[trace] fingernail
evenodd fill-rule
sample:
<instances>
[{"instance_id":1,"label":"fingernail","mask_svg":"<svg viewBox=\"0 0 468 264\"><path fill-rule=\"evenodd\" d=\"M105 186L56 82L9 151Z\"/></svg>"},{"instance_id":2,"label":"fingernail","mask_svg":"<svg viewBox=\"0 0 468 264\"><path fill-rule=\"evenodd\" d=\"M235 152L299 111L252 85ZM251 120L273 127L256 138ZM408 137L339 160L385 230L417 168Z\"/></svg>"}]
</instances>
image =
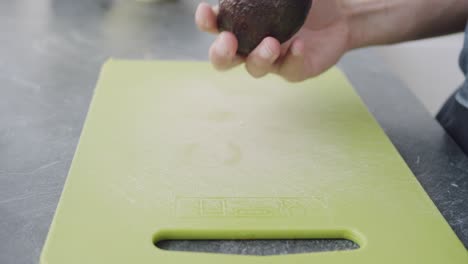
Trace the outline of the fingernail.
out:
<instances>
[{"instance_id":1,"label":"fingernail","mask_svg":"<svg viewBox=\"0 0 468 264\"><path fill-rule=\"evenodd\" d=\"M211 25L209 21L208 20L204 20L203 23L203 27L206 29L211 29Z\"/></svg>"},{"instance_id":2,"label":"fingernail","mask_svg":"<svg viewBox=\"0 0 468 264\"><path fill-rule=\"evenodd\" d=\"M213 7L212 8L213 12L216 14L220 13L219 12L219 6L215 6Z\"/></svg>"},{"instance_id":3,"label":"fingernail","mask_svg":"<svg viewBox=\"0 0 468 264\"><path fill-rule=\"evenodd\" d=\"M268 45L263 45L259 51L259 55L262 59L266 60L270 60L273 56L272 52Z\"/></svg>"},{"instance_id":4,"label":"fingernail","mask_svg":"<svg viewBox=\"0 0 468 264\"><path fill-rule=\"evenodd\" d=\"M299 46L298 48L298 45L293 45L291 48L291 52L293 56L297 56L297 57L302 55L302 50Z\"/></svg>"},{"instance_id":5,"label":"fingernail","mask_svg":"<svg viewBox=\"0 0 468 264\"><path fill-rule=\"evenodd\" d=\"M226 57L229 56L229 50L228 50L224 40L224 36L222 35L221 34L217 42L216 43L216 47L215 49L217 54L220 56Z\"/></svg>"}]
</instances>

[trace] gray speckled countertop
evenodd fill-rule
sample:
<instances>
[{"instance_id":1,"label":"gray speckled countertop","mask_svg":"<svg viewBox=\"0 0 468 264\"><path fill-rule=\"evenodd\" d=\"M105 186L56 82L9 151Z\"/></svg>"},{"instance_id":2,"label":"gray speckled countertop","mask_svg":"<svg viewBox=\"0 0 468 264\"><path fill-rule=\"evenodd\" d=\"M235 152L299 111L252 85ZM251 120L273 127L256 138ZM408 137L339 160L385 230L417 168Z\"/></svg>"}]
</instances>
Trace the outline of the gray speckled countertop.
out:
<instances>
[{"instance_id":1,"label":"gray speckled countertop","mask_svg":"<svg viewBox=\"0 0 468 264\"><path fill-rule=\"evenodd\" d=\"M206 60L208 48L214 37L197 31L193 22L193 14L198 0L173 1L149 4L136 1L86 0L16 0L0 2L0 264L16 264L37 263L74 153L101 65L108 57L142 59ZM386 67L370 48L349 54L338 64L348 76L372 112L430 196L464 244L468 247L468 160L416 98ZM171 248L182 250L200 250L247 254L268 254L310 251L350 247L339 241L276 242L265 247L260 241L239 243L229 242L204 242L197 245L188 245L184 242L172 244Z\"/></svg>"}]
</instances>

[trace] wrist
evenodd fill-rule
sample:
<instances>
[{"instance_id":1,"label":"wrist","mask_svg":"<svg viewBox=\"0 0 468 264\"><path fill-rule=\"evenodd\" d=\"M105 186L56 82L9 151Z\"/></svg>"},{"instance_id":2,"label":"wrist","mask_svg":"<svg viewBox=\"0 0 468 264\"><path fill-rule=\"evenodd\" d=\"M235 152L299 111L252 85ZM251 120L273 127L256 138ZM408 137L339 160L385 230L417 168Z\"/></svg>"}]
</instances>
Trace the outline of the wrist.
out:
<instances>
[{"instance_id":1,"label":"wrist","mask_svg":"<svg viewBox=\"0 0 468 264\"><path fill-rule=\"evenodd\" d=\"M443 35L457 32L464 29L468 15L468 1L464 0L410 0L340 0L341 8L349 28L349 49L354 49L374 45L385 45Z\"/></svg>"},{"instance_id":2,"label":"wrist","mask_svg":"<svg viewBox=\"0 0 468 264\"><path fill-rule=\"evenodd\" d=\"M350 50L373 45L389 44L397 42L410 31L408 23L401 25L405 22L404 13L400 11L417 1L395 0L390 1L386 0L341 0L342 11L348 24L349 30L349 48Z\"/></svg>"}]
</instances>

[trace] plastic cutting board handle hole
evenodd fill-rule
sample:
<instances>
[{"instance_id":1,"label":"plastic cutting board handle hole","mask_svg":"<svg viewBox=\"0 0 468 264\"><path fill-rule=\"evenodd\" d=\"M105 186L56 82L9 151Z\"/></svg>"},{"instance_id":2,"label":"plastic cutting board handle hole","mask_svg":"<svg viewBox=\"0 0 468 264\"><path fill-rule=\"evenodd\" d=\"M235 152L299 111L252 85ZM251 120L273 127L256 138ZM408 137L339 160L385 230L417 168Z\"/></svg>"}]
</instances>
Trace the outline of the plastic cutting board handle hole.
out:
<instances>
[{"instance_id":1,"label":"plastic cutting board handle hole","mask_svg":"<svg viewBox=\"0 0 468 264\"><path fill-rule=\"evenodd\" d=\"M344 239L283 239L261 240L253 239L255 240L165 240L155 243L156 247L163 250L204 253L229 254L234 255L247 255L266 256L325 252L355 250L360 248L358 244L350 240Z\"/></svg>"},{"instance_id":2,"label":"plastic cutting board handle hole","mask_svg":"<svg viewBox=\"0 0 468 264\"><path fill-rule=\"evenodd\" d=\"M295 254L357 250L366 245L364 237L357 232L333 230L321 231L295 230L285 230L239 231L231 230L227 231L215 230L185 230L181 231L167 230L162 232L158 232L153 238L153 244L160 250L179 252L211 253L235 255L248 255L265 256Z\"/></svg>"}]
</instances>

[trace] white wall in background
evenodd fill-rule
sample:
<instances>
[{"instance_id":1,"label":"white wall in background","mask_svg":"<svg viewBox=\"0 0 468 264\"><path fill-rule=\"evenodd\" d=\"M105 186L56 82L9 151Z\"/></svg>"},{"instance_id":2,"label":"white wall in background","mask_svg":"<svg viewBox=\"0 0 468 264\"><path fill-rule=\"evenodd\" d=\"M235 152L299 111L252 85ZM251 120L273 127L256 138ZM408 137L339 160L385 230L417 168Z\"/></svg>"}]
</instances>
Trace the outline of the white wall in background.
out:
<instances>
[{"instance_id":1,"label":"white wall in background","mask_svg":"<svg viewBox=\"0 0 468 264\"><path fill-rule=\"evenodd\" d=\"M412 42L390 46L377 48L378 52L388 64L391 70L398 75L401 80L406 83L413 92L422 102L431 113L435 115L447 98L461 83L464 77L459 67L458 62L459 55L463 44L463 34L457 34L439 38Z\"/></svg>"}]
</instances>

